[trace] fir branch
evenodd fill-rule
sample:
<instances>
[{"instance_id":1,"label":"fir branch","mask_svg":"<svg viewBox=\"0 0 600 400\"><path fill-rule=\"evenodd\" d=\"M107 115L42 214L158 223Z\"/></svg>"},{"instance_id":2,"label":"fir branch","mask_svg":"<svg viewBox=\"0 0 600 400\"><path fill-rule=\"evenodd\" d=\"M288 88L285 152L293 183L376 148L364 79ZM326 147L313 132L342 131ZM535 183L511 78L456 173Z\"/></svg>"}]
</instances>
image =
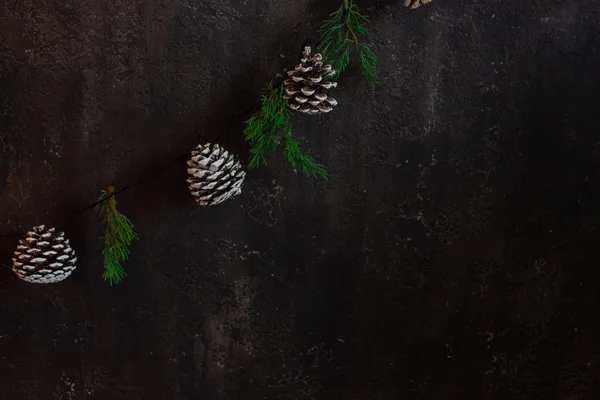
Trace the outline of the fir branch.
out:
<instances>
[{"instance_id":1,"label":"fir branch","mask_svg":"<svg viewBox=\"0 0 600 400\"><path fill-rule=\"evenodd\" d=\"M358 55L360 60L361 66L365 74L367 81L372 84L376 81L377 75L377 57L372 50L370 45L360 44L358 50Z\"/></svg>"},{"instance_id":2,"label":"fir branch","mask_svg":"<svg viewBox=\"0 0 600 400\"><path fill-rule=\"evenodd\" d=\"M375 83L377 76L377 57L372 50L371 46L360 42L358 36L367 34L366 25L369 19L360 13L358 7L353 0L342 0L342 4L338 10L330 15L330 19L324 21L320 31L320 45L319 49L325 60L331 64L337 75L346 70L350 62L350 56L353 51L356 52L367 81L372 85Z\"/></svg>"},{"instance_id":3,"label":"fir branch","mask_svg":"<svg viewBox=\"0 0 600 400\"><path fill-rule=\"evenodd\" d=\"M130 220L118 211L116 207L116 201L114 193L114 189L111 185L107 191L102 191L99 201L95 209L97 213L100 217L104 226L104 236L100 238L104 241L104 251L103 249L105 271L103 276L105 280L109 280L110 285L118 284L126 275L121 263L129 259L130 252L129 248L132 241L138 238L137 234L133 231L133 225Z\"/></svg>"},{"instance_id":4,"label":"fir branch","mask_svg":"<svg viewBox=\"0 0 600 400\"><path fill-rule=\"evenodd\" d=\"M286 107L285 99L283 97L283 85L274 88L270 82L268 87L264 90L260 100L261 107L259 111L253 114L246 122L246 126L243 132L245 137L252 145L249 167L254 168L262 165L266 165L266 160L276 148L283 132L291 129L291 112Z\"/></svg>"},{"instance_id":5,"label":"fir branch","mask_svg":"<svg viewBox=\"0 0 600 400\"><path fill-rule=\"evenodd\" d=\"M323 165L315 163L314 158L302 154L299 148L298 142L291 137L291 132L287 132L283 138L283 146L285 158L294 168L298 167L301 168L304 174L315 177L320 177L327 180L327 174Z\"/></svg>"},{"instance_id":6,"label":"fir branch","mask_svg":"<svg viewBox=\"0 0 600 400\"><path fill-rule=\"evenodd\" d=\"M246 139L252 146L249 167L254 168L267 163L267 158L274 152L278 145L282 143L286 161L294 168L299 167L308 176L327 178L324 167L314 162L312 158L301 153L297 143L292 137L292 125L291 120L292 112L286 107L283 84L275 87L270 83L261 96L260 102L261 106L260 110L254 113L245 123L244 135Z\"/></svg>"}]
</instances>

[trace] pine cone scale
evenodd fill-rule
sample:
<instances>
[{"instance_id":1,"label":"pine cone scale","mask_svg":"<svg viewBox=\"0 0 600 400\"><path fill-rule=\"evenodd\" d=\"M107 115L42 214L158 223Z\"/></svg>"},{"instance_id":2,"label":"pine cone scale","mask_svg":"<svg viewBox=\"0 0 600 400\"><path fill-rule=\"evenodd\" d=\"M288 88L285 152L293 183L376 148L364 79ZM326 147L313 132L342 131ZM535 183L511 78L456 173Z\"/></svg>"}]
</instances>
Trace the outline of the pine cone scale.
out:
<instances>
[{"instance_id":1,"label":"pine cone scale","mask_svg":"<svg viewBox=\"0 0 600 400\"><path fill-rule=\"evenodd\" d=\"M415 9L421 6L432 2L434 0L405 0L404 2L404 6L413 9Z\"/></svg>"}]
</instances>

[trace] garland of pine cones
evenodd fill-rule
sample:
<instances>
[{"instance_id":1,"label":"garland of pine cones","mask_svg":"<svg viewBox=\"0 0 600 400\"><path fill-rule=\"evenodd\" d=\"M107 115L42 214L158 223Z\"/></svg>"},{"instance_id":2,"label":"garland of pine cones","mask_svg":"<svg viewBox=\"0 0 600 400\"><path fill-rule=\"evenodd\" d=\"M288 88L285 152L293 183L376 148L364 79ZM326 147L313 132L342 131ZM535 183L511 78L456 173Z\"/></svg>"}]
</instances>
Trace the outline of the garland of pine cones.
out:
<instances>
[{"instance_id":1,"label":"garland of pine cones","mask_svg":"<svg viewBox=\"0 0 600 400\"><path fill-rule=\"evenodd\" d=\"M305 46L300 57L300 63L286 73L286 77L279 86L269 85L261 98L261 109L250 117L244 130L244 136L252 145L250 167L255 167L266 163L266 159L279 143L283 148L285 158L292 167L301 169L305 174L326 178L325 168L310 157L301 153L298 142L292 137L291 112L296 111L303 114L318 115L331 112L339 103L328 91L339 84L333 79L350 64L350 54L356 54L369 83L374 84L377 74L376 68L377 58L371 49L371 45L359 42L359 35L367 32L365 25L369 18L361 14L354 0L341 0L341 7L322 26L320 51L314 52L310 46ZM29 283L53 283L60 282L69 277L76 268L77 257L64 233L40 224L27 233L25 238L20 240L14 255L12 268L19 278ZM189 176L187 182L192 196L200 206L214 206L239 195L246 175L238 156L229 152L218 144L207 143L199 145L193 150L187 163ZM120 282L126 275L121 264L129 258L131 242L137 238L130 220L117 210L115 196L118 192L111 187L103 192L97 202L93 204L104 225L104 278L112 284ZM432 2L432 0L404 0L404 6L413 9Z\"/></svg>"}]
</instances>

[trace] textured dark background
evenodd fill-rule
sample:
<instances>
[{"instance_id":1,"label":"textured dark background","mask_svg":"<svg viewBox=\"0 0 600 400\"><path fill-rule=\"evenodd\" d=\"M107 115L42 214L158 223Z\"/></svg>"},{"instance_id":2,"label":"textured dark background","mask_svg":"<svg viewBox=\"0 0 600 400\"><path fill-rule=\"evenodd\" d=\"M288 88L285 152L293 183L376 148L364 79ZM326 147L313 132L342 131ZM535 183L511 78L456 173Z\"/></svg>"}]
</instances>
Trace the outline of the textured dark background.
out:
<instances>
[{"instance_id":1,"label":"textured dark background","mask_svg":"<svg viewBox=\"0 0 600 400\"><path fill-rule=\"evenodd\" d=\"M181 160L119 195L120 209L133 220L142 239L135 244L124 283L112 288L103 282L98 222L92 211L64 219L94 200L107 185L126 186L168 164L200 143L214 139L247 158L247 147L241 136L244 114L268 79L296 63L301 44L337 5L334 0L3 0L0 6L0 233L0 276L0 399L39 399L597 399L600 376L599 172L600 130L600 3L596 0L533 0L441 1L410 12L397 1L359 1L372 18L371 37L381 61L378 84L370 89L356 68L341 76L336 111L321 117L294 116L294 127L305 151L329 167L329 182L310 180L284 167L279 154L267 167L250 172L242 196L214 208L198 209L187 191L185 164ZM81 261L73 276L59 285L24 284L9 268L19 233L39 223L55 224L71 237Z\"/></svg>"}]
</instances>

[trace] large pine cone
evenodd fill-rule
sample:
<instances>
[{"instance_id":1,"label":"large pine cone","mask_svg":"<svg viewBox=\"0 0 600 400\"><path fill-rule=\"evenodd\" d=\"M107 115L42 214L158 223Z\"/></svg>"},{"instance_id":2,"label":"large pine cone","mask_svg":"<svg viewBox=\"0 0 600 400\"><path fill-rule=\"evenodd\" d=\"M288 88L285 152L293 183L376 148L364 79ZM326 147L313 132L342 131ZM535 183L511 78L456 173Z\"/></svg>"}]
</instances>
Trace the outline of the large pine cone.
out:
<instances>
[{"instance_id":1,"label":"large pine cone","mask_svg":"<svg viewBox=\"0 0 600 400\"><path fill-rule=\"evenodd\" d=\"M415 9L421 6L422 5L427 4L433 1L434 0L405 0L404 2L404 6L406 7L410 7L411 9Z\"/></svg>"},{"instance_id":2,"label":"large pine cone","mask_svg":"<svg viewBox=\"0 0 600 400\"><path fill-rule=\"evenodd\" d=\"M17 249L14 253L13 264L13 271L22 279L28 282L35 283L53 283L61 281L68 277L76 267L76 259L74 250L69 246L69 240L64 238L64 232L56 232L55 228L46 229L45 225L41 225L28 232L26 238L20 240Z\"/></svg>"},{"instance_id":3,"label":"large pine cone","mask_svg":"<svg viewBox=\"0 0 600 400\"><path fill-rule=\"evenodd\" d=\"M337 82L328 81L336 73L329 64L323 65L322 56L319 52L311 57L311 47L305 46L301 63L293 69L287 72L288 78L284 80L285 99L287 99L287 104L290 109L310 114L316 114L330 112L337 105L337 101L332 97L322 91L333 87L337 87Z\"/></svg>"},{"instance_id":4,"label":"large pine cone","mask_svg":"<svg viewBox=\"0 0 600 400\"><path fill-rule=\"evenodd\" d=\"M187 161L189 167L188 172L191 176L187 180L192 194L200 205L205 206L215 205L241 193L241 187L243 183L246 172L242 170L241 165L237 157L225 150L217 144L212 145L208 143L204 145L198 145L196 149L191 153L191 159Z\"/></svg>"}]
</instances>

